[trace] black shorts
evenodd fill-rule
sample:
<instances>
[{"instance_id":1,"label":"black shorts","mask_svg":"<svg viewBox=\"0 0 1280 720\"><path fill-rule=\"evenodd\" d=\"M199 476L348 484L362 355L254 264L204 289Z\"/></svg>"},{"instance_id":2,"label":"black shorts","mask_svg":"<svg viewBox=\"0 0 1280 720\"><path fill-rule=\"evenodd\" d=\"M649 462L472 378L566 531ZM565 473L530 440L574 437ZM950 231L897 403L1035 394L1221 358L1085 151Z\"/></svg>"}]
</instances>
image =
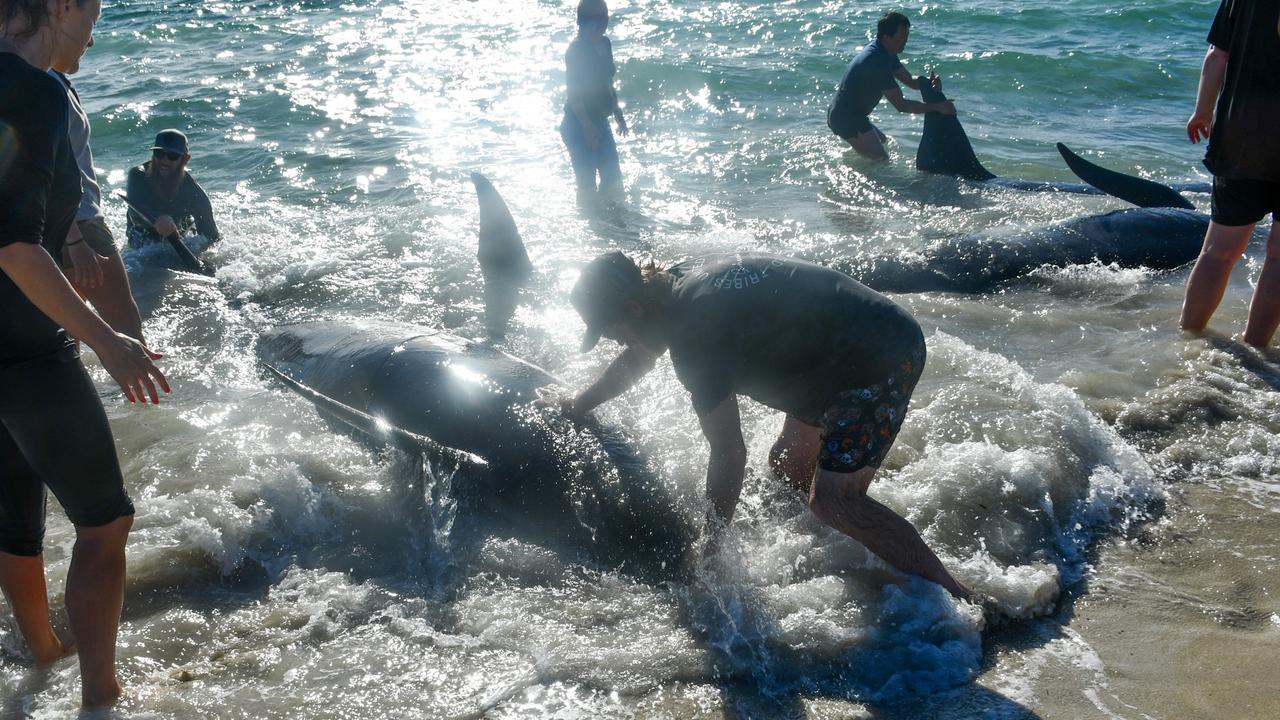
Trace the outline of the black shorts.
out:
<instances>
[{"instance_id":1,"label":"black shorts","mask_svg":"<svg viewBox=\"0 0 1280 720\"><path fill-rule=\"evenodd\" d=\"M837 136L847 140L875 129L867 116L857 116L837 118L828 114L828 126Z\"/></svg>"},{"instance_id":2,"label":"black shorts","mask_svg":"<svg viewBox=\"0 0 1280 720\"><path fill-rule=\"evenodd\" d=\"M54 354L0 366L0 551L21 556L36 556L42 552L47 487L59 501L72 523L79 527L98 527L134 513L133 505L125 490L113 439L105 413L94 386L73 348L67 348Z\"/></svg>"},{"instance_id":3,"label":"black shorts","mask_svg":"<svg viewBox=\"0 0 1280 720\"><path fill-rule=\"evenodd\" d=\"M926 357L925 349L922 343L899 363L891 374L882 382L837 393L821 420L823 432L818 460L820 469L842 473L852 473L864 467L878 468L887 454L901 426L913 391L922 373Z\"/></svg>"},{"instance_id":4,"label":"black shorts","mask_svg":"<svg viewBox=\"0 0 1280 720\"><path fill-rule=\"evenodd\" d=\"M1211 218L1215 223L1225 226L1238 226L1255 225L1270 212L1274 221L1280 219L1280 182L1246 179L1219 178L1214 177L1211 200Z\"/></svg>"}]
</instances>

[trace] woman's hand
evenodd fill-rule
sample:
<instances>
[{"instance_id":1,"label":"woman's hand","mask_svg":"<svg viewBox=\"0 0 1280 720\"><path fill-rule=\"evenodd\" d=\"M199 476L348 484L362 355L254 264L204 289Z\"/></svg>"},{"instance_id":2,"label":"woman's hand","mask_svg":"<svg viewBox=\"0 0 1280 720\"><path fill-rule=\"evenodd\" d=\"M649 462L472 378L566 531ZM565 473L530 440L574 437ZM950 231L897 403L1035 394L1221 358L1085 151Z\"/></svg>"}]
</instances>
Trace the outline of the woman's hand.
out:
<instances>
[{"instance_id":1,"label":"woman's hand","mask_svg":"<svg viewBox=\"0 0 1280 720\"><path fill-rule=\"evenodd\" d=\"M165 377L152 361L164 357L148 349L138 341L125 335L117 333L91 346L108 372L119 385L130 402L146 402L149 397L152 404L160 404L156 384L166 393L170 393L171 389Z\"/></svg>"}]
</instances>

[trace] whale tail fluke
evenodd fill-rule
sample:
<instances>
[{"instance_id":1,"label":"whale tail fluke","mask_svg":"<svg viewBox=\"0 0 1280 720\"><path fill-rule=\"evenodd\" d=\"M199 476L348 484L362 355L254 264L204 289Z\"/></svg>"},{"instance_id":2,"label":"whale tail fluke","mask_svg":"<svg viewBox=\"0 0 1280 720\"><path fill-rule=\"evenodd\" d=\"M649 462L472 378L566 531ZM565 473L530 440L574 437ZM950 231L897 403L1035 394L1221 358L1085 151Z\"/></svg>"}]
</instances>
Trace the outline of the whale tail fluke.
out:
<instances>
[{"instance_id":1,"label":"whale tail fluke","mask_svg":"<svg viewBox=\"0 0 1280 720\"><path fill-rule=\"evenodd\" d=\"M1057 143L1056 147L1070 169L1082 180L1105 193L1144 208L1170 207L1194 210L1194 205L1175 190L1163 184L1110 170L1097 165L1079 156L1061 143Z\"/></svg>"},{"instance_id":2,"label":"whale tail fluke","mask_svg":"<svg viewBox=\"0 0 1280 720\"><path fill-rule=\"evenodd\" d=\"M916 166L919 170L932 173L955 176L978 181L990 180L997 177L985 168L975 155L970 141L956 116L933 112L925 113L923 131L916 158ZM924 102L939 102L947 99L943 93L926 82L921 84L921 93Z\"/></svg>"}]
</instances>

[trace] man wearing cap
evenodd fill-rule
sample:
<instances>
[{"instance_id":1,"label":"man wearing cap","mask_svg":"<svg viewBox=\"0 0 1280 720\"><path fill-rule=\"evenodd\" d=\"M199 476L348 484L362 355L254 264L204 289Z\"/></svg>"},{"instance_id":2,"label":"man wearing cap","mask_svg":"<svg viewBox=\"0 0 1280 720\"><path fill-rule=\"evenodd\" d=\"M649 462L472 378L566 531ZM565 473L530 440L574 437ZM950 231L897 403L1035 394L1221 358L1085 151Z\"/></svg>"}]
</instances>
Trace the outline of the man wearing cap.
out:
<instances>
[{"instance_id":1,"label":"man wearing cap","mask_svg":"<svg viewBox=\"0 0 1280 720\"><path fill-rule=\"evenodd\" d=\"M866 495L867 488L897 434L926 357L921 328L905 309L839 271L783 257L752 253L714 255L683 262L663 270L650 263L643 270L621 252L611 252L588 263L572 292L571 302L587 324L583 353L605 336L626 346L601 377L576 397L561 404L575 418L630 389L668 349L677 377L689 392L710 450L707 484L712 538L732 519L741 489L746 457L736 396L743 395L788 414L782 431L769 456L775 472L808 494L811 511L824 523L852 537L898 570L932 580L959 598L970 598L970 590L954 579L908 521Z\"/></svg>"},{"instance_id":2,"label":"man wearing cap","mask_svg":"<svg viewBox=\"0 0 1280 720\"><path fill-rule=\"evenodd\" d=\"M221 237L214 218L210 201L204 190L185 169L190 157L186 135L175 129L166 129L157 134L152 150L152 159L131 169L127 181L127 192L132 209L128 213L127 239L131 246L136 247L161 240L175 233L185 235L193 229L211 242L217 242Z\"/></svg>"}]
</instances>

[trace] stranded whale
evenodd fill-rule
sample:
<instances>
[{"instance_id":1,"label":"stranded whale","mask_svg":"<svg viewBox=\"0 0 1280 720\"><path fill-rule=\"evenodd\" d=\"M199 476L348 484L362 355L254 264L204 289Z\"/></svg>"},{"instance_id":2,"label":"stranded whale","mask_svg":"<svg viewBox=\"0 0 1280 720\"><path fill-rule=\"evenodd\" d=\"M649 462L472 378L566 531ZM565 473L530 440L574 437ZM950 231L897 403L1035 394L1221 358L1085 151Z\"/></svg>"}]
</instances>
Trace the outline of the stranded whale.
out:
<instances>
[{"instance_id":1,"label":"stranded whale","mask_svg":"<svg viewBox=\"0 0 1280 720\"><path fill-rule=\"evenodd\" d=\"M441 332L394 325L322 322L285 326L264 334L258 342L258 358L327 416L379 442L422 443L422 450L456 459L459 469L453 481L460 516L480 517L497 532L585 555L598 562L646 577L674 575L692 543L693 531L670 491L619 431L590 417L577 426L558 413L534 407L538 389L559 386L558 381L542 369L490 347Z\"/></svg>"}]
</instances>

